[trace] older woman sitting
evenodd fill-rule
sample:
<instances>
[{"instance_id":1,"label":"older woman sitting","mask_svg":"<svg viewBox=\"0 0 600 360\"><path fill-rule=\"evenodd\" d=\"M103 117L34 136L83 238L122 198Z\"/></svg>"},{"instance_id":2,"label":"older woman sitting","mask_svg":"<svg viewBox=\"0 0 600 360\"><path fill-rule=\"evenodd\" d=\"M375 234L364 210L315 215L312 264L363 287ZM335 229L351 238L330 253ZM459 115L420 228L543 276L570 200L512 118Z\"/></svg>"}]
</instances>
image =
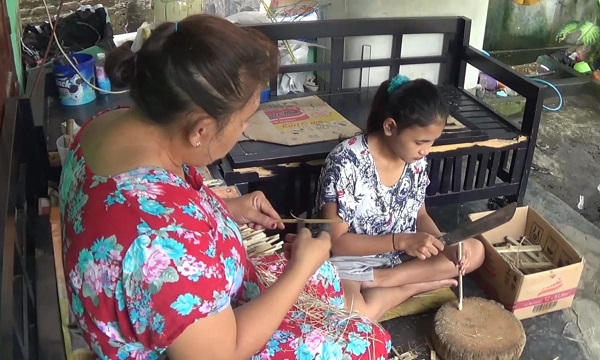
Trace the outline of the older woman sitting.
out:
<instances>
[{"instance_id":1,"label":"older woman sitting","mask_svg":"<svg viewBox=\"0 0 600 360\"><path fill-rule=\"evenodd\" d=\"M323 317L324 324L308 324L294 305L307 283L319 287L318 296L332 307L344 308L340 281L329 262L330 240L326 232L313 239L308 229L287 237L287 258L248 260L238 226L243 224L272 229L284 228L276 212L261 193L253 193L234 200L222 200L206 187L195 168L211 163L228 153L239 138L259 104L259 93L277 66L277 50L270 41L248 29L236 26L223 19L197 14L178 23L164 23L155 30L137 54L121 47L107 56L106 69L114 84L130 86L134 107L105 112L84 125L69 151L61 182L61 205L65 251L65 270L72 309L92 350L100 359L224 359L385 359L389 350L389 334L363 317ZM258 281L255 265L268 261L278 280L267 288ZM343 331L342 337L327 332L334 327Z\"/></svg>"}]
</instances>

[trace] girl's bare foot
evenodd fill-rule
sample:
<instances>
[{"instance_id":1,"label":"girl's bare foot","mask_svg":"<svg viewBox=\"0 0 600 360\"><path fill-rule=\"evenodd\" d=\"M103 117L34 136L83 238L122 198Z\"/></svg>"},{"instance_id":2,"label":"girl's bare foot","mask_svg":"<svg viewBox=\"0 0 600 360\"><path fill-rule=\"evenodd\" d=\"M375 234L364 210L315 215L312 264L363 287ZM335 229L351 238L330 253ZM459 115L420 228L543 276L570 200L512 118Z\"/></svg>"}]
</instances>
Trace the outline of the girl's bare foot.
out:
<instances>
[{"instance_id":1,"label":"girl's bare foot","mask_svg":"<svg viewBox=\"0 0 600 360\"><path fill-rule=\"evenodd\" d=\"M416 291L415 294L436 290L441 288L445 288L454 287L458 285L458 281L454 279L446 279L444 280L439 280L421 283L417 284L413 284L401 286L403 288L414 286Z\"/></svg>"},{"instance_id":2,"label":"girl's bare foot","mask_svg":"<svg viewBox=\"0 0 600 360\"><path fill-rule=\"evenodd\" d=\"M377 322L390 309L402 303L415 295L438 289L451 287L459 285L455 279L445 279L387 288L380 288L360 289L360 285L356 282L353 284L345 282L344 287L347 304L353 304L353 309Z\"/></svg>"}]
</instances>

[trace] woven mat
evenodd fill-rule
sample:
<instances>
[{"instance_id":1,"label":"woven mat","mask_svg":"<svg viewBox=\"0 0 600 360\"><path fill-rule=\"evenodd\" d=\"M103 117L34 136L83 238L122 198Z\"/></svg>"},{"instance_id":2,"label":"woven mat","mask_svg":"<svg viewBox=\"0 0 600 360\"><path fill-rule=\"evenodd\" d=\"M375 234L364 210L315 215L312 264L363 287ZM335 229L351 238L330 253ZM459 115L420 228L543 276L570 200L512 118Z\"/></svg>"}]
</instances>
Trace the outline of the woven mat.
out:
<instances>
[{"instance_id":1,"label":"woven mat","mask_svg":"<svg viewBox=\"0 0 600 360\"><path fill-rule=\"evenodd\" d=\"M431 310L435 310L442 306L446 302L455 300L457 298L454 292L449 287L436 290L417 295L409 299L396 307L391 309L382 319L380 322L391 320L399 317L424 313Z\"/></svg>"}]
</instances>

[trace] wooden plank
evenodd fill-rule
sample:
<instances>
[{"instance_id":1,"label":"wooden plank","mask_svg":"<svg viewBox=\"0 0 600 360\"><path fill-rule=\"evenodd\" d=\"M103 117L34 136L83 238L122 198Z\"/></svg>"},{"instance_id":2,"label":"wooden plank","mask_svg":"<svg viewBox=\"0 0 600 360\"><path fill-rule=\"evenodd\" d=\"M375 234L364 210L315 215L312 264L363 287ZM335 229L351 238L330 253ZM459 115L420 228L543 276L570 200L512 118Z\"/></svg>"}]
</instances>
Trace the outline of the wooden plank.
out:
<instances>
[{"instance_id":1,"label":"wooden plank","mask_svg":"<svg viewBox=\"0 0 600 360\"><path fill-rule=\"evenodd\" d=\"M454 158L450 157L446 157L443 162L443 169L441 175L441 182L440 186L439 193L444 194L449 192L452 181L453 166Z\"/></svg>"},{"instance_id":2,"label":"wooden plank","mask_svg":"<svg viewBox=\"0 0 600 360\"><path fill-rule=\"evenodd\" d=\"M438 193L440 186L440 178L441 174L440 173L441 159L431 159L431 163L429 167L428 166L429 172L430 183L427 189L427 195L434 195Z\"/></svg>"},{"instance_id":3,"label":"wooden plank","mask_svg":"<svg viewBox=\"0 0 600 360\"><path fill-rule=\"evenodd\" d=\"M479 155L479 165L476 178L475 185L476 188L481 188L484 186L487 174L488 168L488 164L490 153L486 152Z\"/></svg>"},{"instance_id":4,"label":"wooden plank","mask_svg":"<svg viewBox=\"0 0 600 360\"><path fill-rule=\"evenodd\" d=\"M500 165L501 151L497 151L492 154L492 163L489 170L489 174L487 182L487 186L490 187L495 185L497 179L498 169Z\"/></svg>"},{"instance_id":5,"label":"wooden plank","mask_svg":"<svg viewBox=\"0 0 600 360\"><path fill-rule=\"evenodd\" d=\"M392 39L391 58L394 59L401 59L401 54L403 38L403 34L395 34ZM399 74L400 68L400 64L392 64L389 69L389 77L390 79Z\"/></svg>"},{"instance_id":6,"label":"wooden plank","mask_svg":"<svg viewBox=\"0 0 600 360\"><path fill-rule=\"evenodd\" d=\"M512 152L509 150L507 151L502 151L500 161L500 169L505 172L508 164L509 153Z\"/></svg>"},{"instance_id":7,"label":"wooden plank","mask_svg":"<svg viewBox=\"0 0 600 360\"><path fill-rule=\"evenodd\" d=\"M340 36L336 37L331 37L331 61L330 80L330 84L332 92L337 92L341 91L343 87L342 83L343 79L343 66L344 56L345 38Z\"/></svg>"},{"instance_id":8,"label":"wooden plank","mask_svg":"<svg viewBox=\"0 0 600 360\"><path fill-rule=\"evenodd\" d=\"M453 173L452 180L453 182L452 187L452 191L455 192L460 192L461 190L462 178L462 173L463 157L461 156L455 156L454 159Z\"/></svg>"},{"instance_id":9,"label":"wooden plank","mask_svg":"<svg viewBox=\"0 0 600 360\"><path fill-rule=\"evenodd\" d=\"M50 210L50 216L51 232L55 264L56 280L59 308L61 323L61 329L63 333L64 346L67 359L72 359L72 344L69 326L70 309L66 281L64 276L63 257L63 252L62 225L59 207L52 207Z\"/></svg>"},{"instance_id":10,"label":"wooden plank","mask_svg":"<svg viewBox=\"0 0 600 360\"><path fill-rule=\"evenodd\" d=\"M524 166L527 150L528 149L515 149L513 152L513 156L511 162L510 170L509 172L511 180L510 183L516 183L520 181L522 174L524 170Z\"/></svg>"},{"instance_id":11,"label":"wooden plank","mask_svg":"<svg viewBox=\"0 0 600 360\"><path fill-rule=\"evenodd\" d=\"M219 197L223 199L231 198L235 198L241 196L240 192L236 186L218 186L210 189Z\"/></svg>"},{"instance_id":12,"label":"wooden plank","mask_svg":"<svg viewBox=\"0 0 600 360\"><path fill-rule=\"evenodd\" d=\"M467 165L465 175L465 183L463 189L466 191L472 190L473 188L475 177L475 173L477 162L477 155L468 155Z\"/></svg>"}]
</instances>

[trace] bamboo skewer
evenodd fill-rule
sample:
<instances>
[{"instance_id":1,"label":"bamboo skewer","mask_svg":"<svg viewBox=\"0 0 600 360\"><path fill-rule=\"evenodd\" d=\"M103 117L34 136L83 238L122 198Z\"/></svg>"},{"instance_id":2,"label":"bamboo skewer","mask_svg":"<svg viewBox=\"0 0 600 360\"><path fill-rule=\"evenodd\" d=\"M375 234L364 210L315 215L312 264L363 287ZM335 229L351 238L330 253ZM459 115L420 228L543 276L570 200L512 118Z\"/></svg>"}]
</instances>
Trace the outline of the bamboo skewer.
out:
<instances>
[{"instance_id":1,"label":"bamboo skewer","mask_svg":"<svg viewBox=\"0 0 600 360\"><path fill-rule=\"evenodd\" d=\"M508 253L529 252L537 252L542 251L542 247L539 245L526 245L518 246L512 245L508 245L505 247L497 247L496 250L500 253Z\"/></svg>"},{"instance_id":2,"label":"bamboo skewer","mask_svg":"<svg viewBox=\"0 0 600 360\"><path fill-rule=\"evenodd\" d=\"M463 307L463 280L462 269L459 269L459 297L458 310L462 311ZM458 246L458 250L459 254L458 256L459 264L462 260L463 256L463 243L459 241Z\"/></svg>"},{"instance_id":3,"label":"bamboo skewer","mask_svg":"<svg viewBox=\"0 0 600 360\"><path fill-rule=\"evenodd\" d=\"M305 224L326 224L337 223L341 223L344 221L340 219L308 219L296 218L292 218L290 219L284 219L278 220L281 222L285 224L295 224L303 220Z\"/></svg>"}]
</instances>

